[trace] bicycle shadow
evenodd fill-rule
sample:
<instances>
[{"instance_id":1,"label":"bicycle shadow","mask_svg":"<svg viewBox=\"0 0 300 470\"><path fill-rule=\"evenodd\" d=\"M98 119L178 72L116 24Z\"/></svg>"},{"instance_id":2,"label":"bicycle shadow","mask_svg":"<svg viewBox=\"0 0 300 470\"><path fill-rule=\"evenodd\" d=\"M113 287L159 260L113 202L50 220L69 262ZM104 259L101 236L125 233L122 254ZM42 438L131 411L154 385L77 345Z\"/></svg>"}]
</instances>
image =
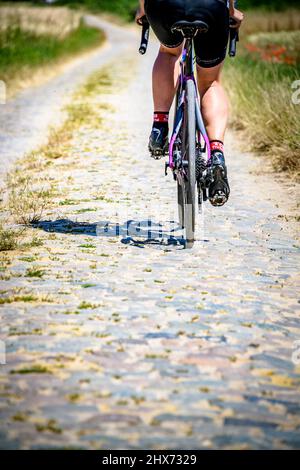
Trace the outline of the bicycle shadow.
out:
<instances>
[{"instance_id":1,"label":"bicycle shadow","mask_svg":"<svg viewBox=\"0 0 300 470\"><path fill-rule=\"evenodd\" d=\"M84 235L98 237L106 237L104 238L115 237L120 238L120 243L131 245L142 248L148 245L171 246L175 246L184 248L186 244L186 240L184 238L182 229L177 222L169 221L164 224L158 223L151 220L144 220L140 221L134 220L130 220L126 221L121 224L108 221L103 221L91 223L73 221L69 219L58 219L53 221L49 220L41 221L32 225L34 228L42 230L52 233L59 233L77 235Z\"/></svg>"}]
</instances>

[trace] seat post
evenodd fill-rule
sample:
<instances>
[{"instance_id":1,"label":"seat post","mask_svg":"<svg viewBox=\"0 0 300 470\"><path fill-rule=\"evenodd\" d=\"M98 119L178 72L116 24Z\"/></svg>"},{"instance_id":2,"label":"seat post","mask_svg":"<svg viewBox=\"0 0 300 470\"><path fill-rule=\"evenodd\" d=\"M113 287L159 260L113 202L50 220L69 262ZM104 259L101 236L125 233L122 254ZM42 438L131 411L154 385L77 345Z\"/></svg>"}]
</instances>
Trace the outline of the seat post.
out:
<instances>
[{"instance_id":1,"label":"seat post","mask_svg":"<svg viewBox=\"0 0 300 470\"><path fill-rule=\"evenodd\" d=\"M193 75L193 63L192 54L193 38L186 38L185 41L184 47L186 50L187 55L187 59L185 67L185 75L190 77L191 76Z\"/></svg>"}]
</instances>

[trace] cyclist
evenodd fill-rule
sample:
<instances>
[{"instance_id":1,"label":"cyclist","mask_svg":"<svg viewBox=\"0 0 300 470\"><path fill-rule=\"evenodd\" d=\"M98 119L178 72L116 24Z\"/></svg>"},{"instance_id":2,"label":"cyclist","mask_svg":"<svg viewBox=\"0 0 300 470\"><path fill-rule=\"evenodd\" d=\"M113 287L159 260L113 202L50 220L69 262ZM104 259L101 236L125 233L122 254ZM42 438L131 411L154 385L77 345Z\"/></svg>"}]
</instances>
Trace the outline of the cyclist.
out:
<instances>
[{"instance_id":1,"label":"cyclist","mask_svg":"<svg viewBox=\"0 0 300 470\"><path fill-rule=\"evenodd\" d=\"M198 72L198 86L202 101L202 112L210 141L212 157L211 161L214 178L209 189L209 198L212 205L223 205L228 199L230 192L224 155L224 140L228 117L228 101L221 83L221 73L226 53L229 34L229 18L234 19L234 27L239 28L244 18L243 13L236 9L234 0L140 0L140 6L136 18L137 23L141 24L141 18L146 14L149 22L161 45L153 69L153 89L154 115L152 131L150 136L149 147L150 153L163 155L168 152L169 112L176 90L176 85L179 69L179 61L182 50L183 36L179 33L171 33L171 27L175 22L183 20L193 21L201 19L209 25L209 32L197 35L195 39L195 47ZM220 197L223 202L220 204Z\"/></svg>"}]
</instances>

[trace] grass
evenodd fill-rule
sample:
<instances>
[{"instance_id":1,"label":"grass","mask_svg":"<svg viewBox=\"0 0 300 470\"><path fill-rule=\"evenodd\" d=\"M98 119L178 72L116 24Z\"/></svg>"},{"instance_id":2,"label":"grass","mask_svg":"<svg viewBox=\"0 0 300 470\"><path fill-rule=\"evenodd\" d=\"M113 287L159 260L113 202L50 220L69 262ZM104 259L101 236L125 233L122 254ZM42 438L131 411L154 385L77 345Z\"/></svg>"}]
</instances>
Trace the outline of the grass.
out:
<instances>
[{"instance_id":1,"label":"grass","mask_svg":"<svg viewBox=\"0 0 300 470\"><path fill-rule=\"evenodd\" d=\"M104 34L97 29L86 26L77 14L75 21L71 13L63 15L59 20L61 10L51 9L52 17L42 16L43 9L27 8L23 7L22 14L12 8L10 14L2 15L8 8L0 8L0 19L5 22L5 27L0 27L0 77L6 84L9 97L19 87L21 83L31 78L32 74L42 68L49 67L53 69L53 65L91 48L100 45L104 39ZM35 22L30 17L37 10ZM56 22L52 19L57 17Z\"/></svg>"},{"instance_id":2,"label":"grass","mask_svg":"<svg viewBox=\"0 0 300 470\"><path fill-rule=\"evenodd\" d=\"M82 301L78 307L79 310L92 309L96 309L98 306L94 304L84 301Z\"/></svg>"},{"instance_id":3,"label":"grass","mask_svg":"<svg viewBox=\"0 0 300 470\"><path fill-rule=\"evenodd\" d=\"M300 29L300 10L295 8L289 8L283 12L281 11L270 11L266 12L257 10L247 11L245 16L245 20L242 27L242 36L247 36L254 33L274 32L285 31L294 31Z\"/></svg>"},{"instance_id":4,"label":"grass","mask_svg":"<svg viewBox=\"0 0 300 470\"><path fill-rule=\"evenodd\" d=\"M4 226L0 224L0 252L8 251L12 251L17 249L19 245L20 238L22 233L22 231L18 230L7 229L3 227Z\"/></svg>"},{"instance_id":5,"label":"grass","mask_svg":"<svg viewBox=\"0 0 300 470\"><path fill-rule=\"evenodd\" d=\"M28 420L28 416L25 414L21 412L17 412L16 414L12 416L12 419L13 421L24 422Z\"/></svg>"},{"instance_id":6,"label":"grass","mask_svg":"<svg viewBox=\"0 0 300 470\"><path fill-rule=\"evenodd\" d=\"M298 0L240 0L239 4L241 8L247 9L250 8L256 8L260 7L262 10L267 11L271 11L275 9L276 11L280 10L284 10L289 7L298 5Z\"/></svg>"},{"instance_id":7,"label":"grass","mask_svg":"<svg viewBox=\"0 0 300 470\"><path fill-rule=\"evenodd\" d=\"M73 394L68 395L67 399L68 397L68 399L71 403L75 403L79 401L81 397L81 395L77 393L73 393Z\"/></svg>"},{"instance_id":8,"label":"grass","mask_svg":"<svg viewBox=\"0 0 300 470\"><path fill-rule=\"evenodd\" d=\"M52 372L46 367L38 364L36 365L31 366L33 367L24 368L15 370L11 370L10 373L11 374L48 374Z\"/></svg>"},{"instance_id":9,"label":"grass","mask_svg":"<svg viewBox=\"0 0 300 470\"><path fill-rule=\"evenodd\" d=\"M57 5L67 5L74 8L80 8L84 7L93 12L105 12L112 13L118 16L127 21L129 21L133 19L138 4L138 0L82 0L81 2L72 0L58 0Z\"/></svg>"},{"instance_id":10,"label":"grass","mask_svg":"<svg viewBox=\"0 0 300 470\"><path fill-rule=\"evenodd\" d=\"M36 296L29 294L27 295L18 295L11 297L1 297L0 300L0 305L3 304L10 304L16 302L34 302L38 301L38 298Z\"/></svg>"},{"instance_id":11,"label":"grass","mask_svg":"<svg viewBox=\"0 0 300 470\"><path fill-rule=\"evenodd\" d=\"M257 152L270 156L276 170L288 172L292 175L298 176L300 172L300 131L299 127L300 117L300 106L293 103L292 96L295 90L292 89L292 84L299 79L300 68L299 57L299 31L273 32L265 31L242 37L237 58L233 61L228 60L225 69L225 84L230 97L232 122L233 127L240 132L244 142L247 142L247 147ZM291 12L281 13L281 22L285 23ZM260 25L260 16L267 16L256 12L256 23ZM247 29L255 32L255 24L250 24Z\"/></svg>"},{"instance_id":12,"label":"grass","mask_svg":"<svg viewBox=\"0 0 300 470\"><path fill-rule=\"evenodd\" d=\"M299 30L286 32L287 31L261 33L250 35L247 39L246 47L248 51L253 53L256 57L268 62L279 63L290 65L295 65L300 64L300 28Z\"/></svg>"},{"instance_id":13,"label":"grass","mask_svg":"<svg viewBox=\"0 0 300 470\"><path fill-rule=\"evenodd\" d=\"M36 33L40 36L44 36L49 35L62 38L66 37L68 34L79 26L81 15L79 13L63 7L53 9L52 7L40 8L30 2L17 3L7 2L1 2L0 16L1 22L0 27L1 31L5 31L9 29L12 24L18 24L22 30L31 33Z\"/></svg>"},{"instance_id":14,"label":"grass","mask_svg":"<svg viewBox=\"0 0 300 470\"><path fill-rule=\"evenodd\" d=\"M36 176L33 181L31 174L24 174L23 169L16 167L7 175L8 203L8 208L13 216L16 223L27 225L36 223L41 219L44 212L48 207L54 190L51 187L51 182L44 178Z\"/></svg>"},{"instance_id":15,"label":"grass","mask_svg":"<svg viewBox=\"0 0 300 470\"><path fill-rule=\"evenodd\" d=\"M45 272L44 270L39 269L35 267L32 267L27 269L25 275L26 277L37 278L42 278L44 276Z\"/></svg>"},{"instance_id":16,"label":"grass","mask_svg":"<svg viewBox=\"0 0 300 470\"><path fill-rule=\"evenodd\" d=\"M39 432L50 432L56 434L61 434L62 432L62 430L58 425L56 421L52 419L52 420L47 421L45 424L36 424L36 430Z\"/></svg>"}]
</instances>

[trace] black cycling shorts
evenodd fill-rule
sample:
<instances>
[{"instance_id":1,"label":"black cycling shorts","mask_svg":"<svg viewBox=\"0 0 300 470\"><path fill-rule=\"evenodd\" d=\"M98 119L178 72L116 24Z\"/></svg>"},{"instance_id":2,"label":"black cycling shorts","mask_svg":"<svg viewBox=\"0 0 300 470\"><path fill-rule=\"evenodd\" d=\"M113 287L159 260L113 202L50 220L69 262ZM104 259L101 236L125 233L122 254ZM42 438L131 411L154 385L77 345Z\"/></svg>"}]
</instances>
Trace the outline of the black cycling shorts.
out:
<instances>
[{"instance_id":1,"label":"black cycling shorts","mask_svg":"<svg viewBox=\"0 0 300 470\"><path fill-rule=\"evenodd\" d=\"M229 35L229 11L227 7L227 0L145 0L145 11L150 24L155 34L163 46L174 48L182 44L183 40L182 34L178 32L172 33L171 29L174 23L178 21L185 20L189 21L202 20L206 22L209 26L209 32L198 34L195 38L195 50L198 64L203 67L213 67L221 63L225 58Z\"/></svg>"}]
</instances>

